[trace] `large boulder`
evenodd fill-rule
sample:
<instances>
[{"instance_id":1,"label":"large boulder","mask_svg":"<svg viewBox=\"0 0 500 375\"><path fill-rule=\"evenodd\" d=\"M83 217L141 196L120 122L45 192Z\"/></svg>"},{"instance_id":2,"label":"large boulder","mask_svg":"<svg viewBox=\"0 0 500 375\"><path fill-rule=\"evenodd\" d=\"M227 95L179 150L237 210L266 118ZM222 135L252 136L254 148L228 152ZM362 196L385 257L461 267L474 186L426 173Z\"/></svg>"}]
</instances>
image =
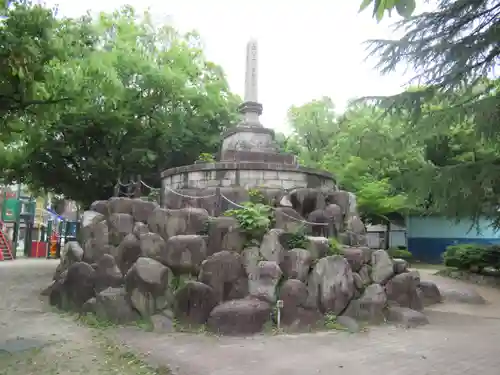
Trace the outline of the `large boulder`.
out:
<instances>
[{"instance_id":1,"label":"large boulder","mask_svg":"<svg viewBox=\"0 0 500 375\"><path fill-rule=\"evenodd\" d=\"M201 233L205 230L209 217L208 213L205 209L188 207L176 210L157 208L150 214L147 221L150 231L161 235L165 240L176 235L197 234Z\"/></svg>"},{"instance_id":2,"label":"large boulder","mask_svg":"<svg viewBox=\"0 0 500 375\"><path fill-rule=\"evenodd\" d=\"M234 252L225 251L221 251L210 256L202 262L198 280L212 287L215 293L217 302L219 302L227 299L234 283L240 279L244 275L244 271L240 255Z\"/></svg>"},{"instance_id":3,"label":"large boulder","mask_svg":"<svg viewBox=\"0 0 500 375\"><path fill-rule=\"evenodd\" d=\"M95 272L95 288L96 294L110 287L114 288L119 287L123 284L123 277L122 273L116 263L114 257L108 254L104 254L99 260L96 267Z\"/></svg>"},{"instance_id":4,"label":"large boulder","mask_svg":"<svg viewBox=\"0 0 500 375\"><path fill-rule=\"evenodd\" d=\"M109 243L117 247L127 235L133 232L134 225L134 221L132 215L124 213L115 213L110 215L108 219L109 227Z\"/></svg>"},{"instance_id":5,"label":"large boulder","mask_svg":"<svg viewBox=\"0 0 500 375\"><path fill-rule=\"evenodd\" d=\"M387 315L387 321L394 323L401 326L405 328L413 328L421 325L425 325L429 323L428 318L421 312L413 310L407 307L403 307L394 305L388 307L386 315Z\"/></svg>"},{"instance_id":6,"label":"large boulder","mask_svg":"<svg viewBox=\"0 0 500 375\"><path fill-rule=\"evenodd\" d=\"M331 193L332 201L331 203L338 205L341 209L343 216L345 216L349 211L349 207L350 197L348 192L346 191L340 190Z\"/></svg>"},{"instance_id":7,"label":"large boulder","mask_svg":"<svg viewBox=\"0 0 500 375\"><path fill-rule=\"evenodd\" d=\"M241 254L241 260L246 274L249 279L254 279L258 277L258 265L261 259L260 254L260 249L257 247L249 247L245 248Z\"/></svg>"},{"instance_id":8,"label":"large boulder","mask_svg":"<svg viewBox=\"0 0 500 375\"><path fill-rule=\"evenodd\" d=\"M95 295L94 287L95 273L94 269L89 264L82 262L75 262L67 269L67 273L63 279L61 279L62 283L62 288L59 288L58 292L63 293L62 300L65 300L64 306L58 306L67 309L80 311L84 303Z\"/></svg>"},{"instance_id":9,"label":"large boulder","mask_svg":"<svg viewBox=\"0 0 500 375\"><path fill-rule=\"evenodd\" d=\"M411 309L419 311L423 310L423 304L421 291L419 289L420 277L417 271L410 271L412 272L403 273L395 276L388 282L385 287L388 300L396 303L402 307L407 307Z\"/></svg>"},{"instance_id":10,"label":"large boulder","mask_svg":"<svg viewBox=\"0 0 500 375\"><path fill-rule=\"evenodd\" d=\"M324 214L329 220L333 221L334 226L337 234L344 230L343 229L344 223L342 210L340 206L336 204L328 204L324 210Z\"/></svg>"},{"instance_id":11,"label":"large boulder","mask_svg":"<svg viewBox=\"0 0 500 375\"><path fill-rule=\"evenodd\" d=\"M149 258L140 257L127 273L125 279L125 285L127 293L133 307L144 317L149 317L171 305L173 301L173 295L170 286L173 275L170 269L157 261Z\"/></svg>"},{"instance_id":12,"label":"large boulder","mask_svg":"<svg viewBox=\"0 0 500 375\"><path fill-rule=\"evenodd\" d=\"M336 237L336 228L333 221L333 217L323 209L317 209L308 214L307 219L308 223L314 223L317 225L310 224L310 231L313 236Z\"/></svg>"},{"instance_id":13,"label":"large boulder","mask_svg":"<svg viewBox=\"0 0 500 375\"><path fill-rule=\"evenodd\" d=\"M374 283L385 284L394 274L394 267L393 262L388 253L384 250L377 250L372 253L372 261L371 259L372 266L372 270L371 277Z\"/></svg>"},{"instance_id":14,"label":"large boulder","mask_svg":"<svg viewBox=\"0 0 500 375\"><path fill-rule=\"evenodd\" d=\"M307 241L306 250L308 250L314 260L316 260L324 257L328 254L329 250L329 242L328 238L324 237L308 236Z\"/></svg>"},{"instance_id":15,"label":"large boulder","mask_svg":"<svg viewBox=\"0 0 500 375\"><path fill-rule=\"evenodd\" d=\"M429 306L435 304L442 303L442 297L440 292L436 284L430 281L425 281L421 280L419 286L424 306Z\"/></svg>"},{"instance_id":16,"label":"large boulder","mask_svg":"<svg viewBox=\"0 0 500 375\"><path fill-rule=\"evenodd\" d=\"M481 305L487 303L484 297L483 298L475 288L471 287L460 286L456 288L451 288L447 286L445 289L441 290L441 294L444 300L448 302L461 303Z\"/></svg>"},{"instance_id":17,"label":"large boulder","mask_svg":"<svg viewBox=\"0 0 500 375\"><path fill-rule=\"evenodd\" d=\"M283 301L283 310L293 310L299 307L306 306L308 294L307 287L303 282L297 279L287 279L281 286L279 292L279 299Z\"/></svg>"},{"instance_id":18,"label":"large boulder","mask_svg":"<svg viewBox=\"0 0 500 375\"><path fill-rule=\"evenodd\" d=\"M134 223L133 234L139 239L141 235L148 233L149 233L149 228L145 223L141 222L136 222Z\"/></svg>"},{"instance_id":19,"label":"large boulder","mask_svg":"<svg viewBox=\"0 0 500 375\"><path fill-rule=\"evenodd\" d=\"M139 313L135 312L127 300L127 294L124 288L117 288L109 287L96 295L95 300L90 303L93 311L99 319L112 322L116 324L124 324L136 321L139 317Z\"/></svg>"},{"instance_id":20,"label":"large boulder","mask_svg":"<svg viewBox=\"0 0 500 375\"><path fill-rule=\"evenodd\" d=\"M267 233L265 234L262 240L260 248L260 252L262 256L265 260L274 262L278 263L278 264L282 262L284 258L285 250L280 240L280 236L282 236L284 232L278 229L272 229Z\"/></svg>"},{"instance_id":21,"label":"large boulder","mask_svg":"<svg viewBox=\"0 0 500 375\"><path fill-rule=\"evenodd\" d=\"M203 283L195 281L187 281L175 294L175 305L176 317L182 322L188 324L197 325L206 323L207 320L210 313L217 303L216 297L213 288Z\"/></svg>"},{"instance_id":22,"label":"large boulder","mask_svg":"<svg viewBox=\"0 0 500 375\"><path fill-rule=\"evenodd\" d=\"M83 247L84 253L83 260L88 263L92 263L98 260L102 255L105 251L106 248L109 243L109 230L107 221L103 220L98 221L90 223L90 224L82 228L82 233Z\"/></svg>"},{"instance_id":23,"label":"large boulder","mask_svg":"<svg viewBox=\"0 0 500 375\"><path fill-rule=\"evenodd\" d=\"M360 276L364 286L370 285L372 282L370 274L371 274L371 269L369 265L365 265L361 267L361 268L358 272L359 276Z\"/></svg>"},{"instance_id":24,"label":"large boulder","mask_svg":"<svg viewBox=\"0 0 500 375\"><path fill-rule=\"evenodd\" d=\"M166 242L163 237L156 233L148 232L139 236L139 241L140 245L141 255L142 256L154 259L160 261L162 256L165 252L167 247Z\"/></svg>"},{"instance_id":25,"label":"large boulder","mask_svg":"<svg viewBox=\"0 0 500 375\"><path fill-rule=\"evenodd\" d=\"M347 247L343 247L341 251L342 251L342 254L346 259L350 265L352 270L357 273L365 263L365 259L364 254L362 249L358 248Z\"/></svg>"},{"instance_id":26,"label":"large boulder","mask_svg":"<svg viewBox=\"0 0 500 375\"><path fill-rule=\"evenodd\" d=\"M78 242L74 241L68 241L65 245L61 255L60 262L57 267L54 275L53 280L58 280L62 272L63 272L72 264L83 260L84 252L82 248Z\"/></svg>"},{"instance_id":27,"label":"large boulder","mask_svg":"<svg viewBox=\"0 0 500 375\"><path fill-rule=\"evenodd\" d=\"M109 215L108 203L110 203L106 200L97 200L99 201L94 201L91 205L89 210L92 211L94 211L101 214L106 217L107 216Z\"/></svg>"},{"instance_id":28,"label":"large boulder","mask_svg":"<svg viewBox=\"0 0 500 375\"><path fill-rule=\"evenodd\" d=\"M283 301L283 307L281 311L281 321L282 325L287 327L287 330L291 331L309 329L316 327L322 320L322 315L317 309L310 309L306 307L308 294L306 285L302 282L296 279L289 279L282 284L279 291L279 299Z\"/></svg>"},{"instance_id":29,"label":"large boulder","mask_svg":"<svg viewBox=\"0 0 500 375\"><path fill-rule=\"evenodd\" d=\"M302 281L306 281L313 259L309 251L302 249L293 249L285 253L283 261L280 265L284 275L288 279L297 279Z\"/></svg>"},{"instance_id":30,"label":"large boulder","mask_svg":"<svg viewBox=\"0 0 500 375\"><path fill-rule=\"evenodd\" d=\"M289 201L291 202L293 207L302 217L306 217L313 211L317 209L323 210L326 206L326 199L325 195L321 189L313 188L298 188L291 191L288 196Z\"/></svg>"},{"instance_id":31,"label":"large boulder","mask_svg":"<svg viewBox=\"0 0 500 375\"><path fill-rule=\"evenodd\" d=\"M364 291L360 298L351 301L342 315L348 316L357 320L363 321L375 324L383 322L385 318L384 313L387 303L387 297L383 287L378 284L370 284Z\"/></svg>"},{"instance_id":32,"label":"large boulder","mask_svg":"<svg viewBox=\"0 0 500 375\"><path fill-rule=\"evenodd\" d=\"M137 260L141 255L141 245L139 240L136 236L132 234L128 234L121 242L119 246L116 249L116 258L117 264L123 274L126 274L127 272Z\"/></svg>"},{"instance_id":33,"label":"large boulder","mask_svg":"<svg viewBox=\"0 0 500 375\"><path fill-rule=\"evenodd\" d=\"M256 299L240 299L225 302L215 307L211 312L208 319L208 326L211 331L220 334L236 335L243 334L253 334L262 331L266 322L270 321L271 305L267 302Z\"/></svg>"},{"instance_id":34,"label":"large boulder","mask_svg":"<svg viewBox=\"0 0 500 375\"><path fill-rule=\"evenodd\" d=\"M319 260L313 269L309 277L308 284L308 306L314 308L318 308L323 312L329 312L338 315L345 309L350 301L354 296L356 289L354 283L352 271L350 266L346 259L338 255L323 258Z\"/></svg>"},{"instance_id":35,"label":"large boulder","mask_svg":"<svg viewBox=\"0 0 500 375\"><path fill-rule=\"evenodd\" d=\"M159 207L156 202L147 201L137 198L131 200L131 213L133 217L135 222L146 222L151 214L155 209Z\"/></svg>"},{"instance_id":36,"label":"large boulder","mask_svg":"<svg viewBox=\"0 0 500 375\"><path fill-rule=\"evenodd\" d=\"M108 204L108 208L110 215L113 214L132 214L132 199L125 197L113 197L109 199Z\"/></svg>"},{"instance_id":37,"label":"large boulder","mask_svg":"<svg viewBox=\"0 0 500 375\"><path fill-rule=\"evenodd\" d=\"M394 268L394 272L395 274L399 274L407 272L408 268L408 263L406 260L397 258L394 258L393 260Z\"/></svg>"},{"instance_id":38,"label":"large boulder","mask_svg":"<svg viewBox=\"0 0 500 375\"><path fill-rule=\"evenodd\" d=\"M226 300L239 299L246 298L249 294L249 280L246 275L242 274L229 288L229 290L225 297Z\"/></svg>"},{"instance_id":39,"label":"large boulder","mask_svg":"<svg viewBox=\"0 0 500 375\"><path fill-rule=\"evenodd\" d=\"M273 304L276 300L276 288L282 276L282 271L277 263L269 261L260 261L258 265L258 269L256 277L248 279L249 287L249 292L251 296L268 301Z\"/></svg>"},{"instance_id":40,"label":"large boulder","mask_svg":"<svg viewBox=\"0 0 500 375\"><path fill-rule=\"evenodd\" d=\"M210 218L208 226L208 243L207 256L222 251L231 251L239 253L243 250L245 242L245 234L241 229L238 220L232 217L219 216L221 217Z\"/></svg>"},{"instance_id":41,"label":"large boulder","mask_svg":"<svg viewBox=\"0 0 500 375\"><path fill-rule=\"evenodd\" d=\"M366 229L363 222L359 217L354 215L348 218L346 226L347 230L346 231L349 237L349 242L351 246L366 246Z\"/></svg>"},{"instance_id":42,"label":"large boulder","mask_svg":"<svg viewBox=\"0 0 500 375\"><path fill-rule=\"evenodd\" d=\"M177 235L169 238L164 249L161 253L161 262L171 268L174 272L183 273L198 274L202 263L207 258L207 248L206 243L203 237L199 235Z\"/></svg>"},{"instance_id":43,"label":"large boulder","mask_svg":"<svg viewBox=\"0 0 500 375\"><path fill-rule=\"evenodd\" d=\"M295 233L303 228L304 224L301 222L304 220L297 211L290 207L279 207L274 210L275 228L283 230L289 233Z\"/></svg>"}]
</instances>

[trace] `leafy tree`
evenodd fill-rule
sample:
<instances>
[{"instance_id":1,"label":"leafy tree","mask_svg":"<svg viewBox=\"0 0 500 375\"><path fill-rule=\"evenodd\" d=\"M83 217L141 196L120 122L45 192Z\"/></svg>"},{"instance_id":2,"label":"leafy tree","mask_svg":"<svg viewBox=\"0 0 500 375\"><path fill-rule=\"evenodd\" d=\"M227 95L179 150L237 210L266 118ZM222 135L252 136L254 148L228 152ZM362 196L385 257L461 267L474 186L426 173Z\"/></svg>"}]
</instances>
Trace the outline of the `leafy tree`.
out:
<instances>
[{"instance_id":1,"label":"leafy tree","mask_svg":"<svg viewBox=\"0 0 500 375\"><path fill-rule=\"evenodd\" d=\"M288 150L298 152L301 159L301 163L311 165L316 165L322 160L324 153L324 149L328 146L331 136L336 133L337 114L336 116L334 105L331 99L326 96L318 100L314 100L299 107L293 105L288 112L288 120L292 127L295 135L287 140L287 146Z\"/></svg>"},{"instance_id":2,"label":"leafy tree","mask_svg":"<svg viewBox=\"0 0 500 375\"><path fill-rule=\"evenodd\" d=\"M86 204L95 199L109 197L118 178L139 175L151 185L157 185L160 172L164 169L190 163L202 152L214 152L218 145L220 132L234 121L237 98L230 93L221 68L205 59L198 36L194 33L182 35L170 27L155 27L147 14L139 16L129 6L111 14L101 14L98 19L63 20L55 27L58 31L66 25L66 32L79 39L78 31L84 26L94 38L92 43L85 48L64 43L64 37L56 40L71 58L54 61L43 82L44 89L50 96L70 99L53 104L49 112L40 106L32 108L21 117L23 136L7 171L10 178L27 183L35 188L42 188L62 194L66 197Z\"/></svg>"},{"instance_id":3,"label":"leafy tree","mask_svg":"<svg viewBox=\"0 0 500 375\"><path fill-rule=\"evenodd\" d=\"M395 8L399 15L403 17L410 17L413 13L415 9L416 5L416 0L363 0L360 7L360 11L363 11L371 5L373 5L373 15L379 22L383 17L387 10L390 16L393 9Z\"/></svg>"},{"instance_id":4,"label":"leafy tree","mask_svg":"<svg viewBox=\"0 0 500 375\"><path fill-rule=\"evenodd\" d=\"M462 0L440 0L436 11L423 13L398 22L396 27L406 31L400 40L371 40L372 53L380 57L379 67L383 73L393 72L396 67L403 65L412 67L416 73L416 78L424 85L420 89L409 91L390 97L374 99L393 113L406 114L414 127L414 136L428 142L429 135L438 135L444 143L449 143L450 137L455 140L451 143L464 142L461 147L469 148L469 153L462 158L452 155L453 163L428 163L412 175L412 179L422 183L413 185L419 196L429 195L432 209L454 217L469 217L476 219L483 215L491 217L500 226L500 217L498 206L500 199L499 179L500 151L499 147L500 131L500 80L495 70L500 61L500 3L495 0L466 1ZM476 146L470 149L471 139Z\"/></svg>"},{"instance_id":5,"label":"leafy tree","mask_svg":"<svg viewBox=\"0 0 500 375\"><path fill-rule=\"evenodd\" d=\"M405 123L394 118L381 118L383 111L372 106L353 104L341 116L333 111L333 104L328 97L305 104L300 107L292 107L290 119L290 123L294 132L291 138L298 147L298 155L303 164L328 170L336 175L341 187L356 194L358 198L358 205L365 219L374 223L387 222L404 213L412 207L400 185L400 177L403 170L415 168L424 162L422 147L405 137Z\"/></svg>"},{"instance_id":6,"label":"leafy tree","mask_svg":"<svg viewBox=\"0 0 500 375\"><path fill-rule=\"evenodd\" d=\"M55 96L45 88L45 83L51 76L54 63L61 64L68 60L80 58L83 49L88 47L92 42L92 36L88 34L87 23L83 21L76 23L69 20L58 21L55 17L54 12L39 5L32 5L17 1L10 6L0 25L0 89L0 142L10 141L13 132L20 131L23 127L24 116L35 106L43 105L45 110L50 110L50 105L71 99L65 96Z\"/></svg>"}]
</instances>

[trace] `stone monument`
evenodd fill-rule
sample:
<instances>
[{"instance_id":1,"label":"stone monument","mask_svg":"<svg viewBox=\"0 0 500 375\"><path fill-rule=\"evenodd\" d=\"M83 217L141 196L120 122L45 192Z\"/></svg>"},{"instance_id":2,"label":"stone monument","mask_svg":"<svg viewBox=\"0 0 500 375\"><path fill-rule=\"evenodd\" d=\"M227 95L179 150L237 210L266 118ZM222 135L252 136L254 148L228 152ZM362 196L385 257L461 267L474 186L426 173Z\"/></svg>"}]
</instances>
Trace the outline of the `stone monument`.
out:
<instances>
[{"instance_id":1,"label":"stone monument","mask_svg":"<svg viewBox=\"0 0 500 375\"><path fill-rule=\"evenodd\" d=\"M295 189L308 188L336 190L335 180L332 174L298 165L295 155L279 152L274 140L274 130L262 126L259 117L262 113L263 107L258 101L258 41L252 40L247 43L246 60L245 87L244 102L240 105L239 110L242 115L241 121L222 135L222 145L217 162L189 165L165 170L162 174L162 201L165 206L171 208L181 208L183 204L176 198L172 196L172 190L191 196L205 196L218 187L228 189L246 189L257 188L266 192L289 191ZM234 197L240 201L245 198L243 194L239 194L242 198ZM192 205L193 201L184 204Z\"/></svg>"},{"instance_id":2,"label":"stone monument","mask_svg":"<svg viewBox=\"0 0 500 375\"><path fill-rule=\"evenodd\" d=\"M360 330L354 319L373 324L389 321L411 326L429 323L422 311L425 305L442 302L437 285L420 281L419 273L409 270L407 262L401 259L392 259L385 250L374 251L365 246L365 227L357 214L354 194L336 189L334 178L328 173L298 166L292 155L280 154L274 145L273 132L260 124L259 117L262 111L257 95L257 42L250 41L247 51L245 101L240 107L243 121L224 135L220 160L214 163L198 164L163 171L162 208L155 202L125 197L114 197L106 201L95 201L85 213L79 242L67 241L51 285L43 291L51 304L61 309L95 314L98 319L124 324L138 321L150 322L154 331L170 332L177 326L172 319L189 327L203 325L216 334L254 334L270 326L295 331L323 328L331 329L331 315L338 317L335 322L353 331ZM224 211L252 198L256 189L262 193L264 202L273 205L272 216L260 234L248 229L238 218L223 215Z\"/></svg>"}]
</instances>

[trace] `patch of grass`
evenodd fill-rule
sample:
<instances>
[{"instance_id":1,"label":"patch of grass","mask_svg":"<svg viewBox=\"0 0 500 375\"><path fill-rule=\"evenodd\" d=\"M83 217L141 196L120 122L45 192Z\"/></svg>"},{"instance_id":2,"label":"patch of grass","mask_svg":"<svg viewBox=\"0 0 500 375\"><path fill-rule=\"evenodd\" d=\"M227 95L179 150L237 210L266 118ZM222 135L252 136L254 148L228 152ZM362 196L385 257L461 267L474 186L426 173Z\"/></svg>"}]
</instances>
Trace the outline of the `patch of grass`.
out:
<instances>
[{"instance_id":1,"label":"patch of grass","mask_svg":"<svg viewBox=\"0 0 500 375\"><path fill-rule=\"evenodd\" d=\"M168 375L172 374L171 370L167 367L163 366L156 368L146 363L141 357L130 351L124 351L117 345L108 339L103 339L103 346L104 352L106 359L106 363L109 368L109 374L117 374L154 375Z\"/></svg>"},{"instance_id":2,"label":"patch of grass","mask_svg":"<svg viewBox=\"0 0 500 375\"><path fill-rule=\"evenodd\" d=\"M135 322L136 326L143 330L148 332L152 332L154 330L154 326L152 321L149 319L141 318Z\"/></svg>"},{"instance_id":3,"label":"patch of grass","mask_svg":"<svg viewBox=\"0 0 500 375\"><path fill-rule=\"evenodd\" d=\"M192 325L181 322L179 320L175 319L173 321L175 330L178 332L188 333L205 334L209 334L207 335L213 334L212 332L208 330L207 326L205 324L199 325Z\"/></svg>"},{"instance_id":4,"label":"patch of grass","mask_svg":"<svg viewBox=\"0 0 500 375\"><path fill-rule=\"evenodd\" d=\"M106 329L114 327L117 327L118 325L110 321L106 320L99 319L95 314L90 313L87 313L83 314L75 315L77 321L89 327L96 329Z\"/></svg>"}]
</instances>

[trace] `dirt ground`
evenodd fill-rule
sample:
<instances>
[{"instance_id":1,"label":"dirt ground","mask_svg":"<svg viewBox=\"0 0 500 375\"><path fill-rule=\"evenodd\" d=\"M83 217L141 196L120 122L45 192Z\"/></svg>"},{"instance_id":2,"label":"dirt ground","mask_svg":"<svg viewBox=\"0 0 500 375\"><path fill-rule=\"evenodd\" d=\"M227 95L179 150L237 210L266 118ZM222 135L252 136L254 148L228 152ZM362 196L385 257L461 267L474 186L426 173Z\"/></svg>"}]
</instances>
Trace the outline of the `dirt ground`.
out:
<instances>
[{"instance_id":1,"label":"dirt ground","mask_svg":"<svg viewBox=\"0 0 500 375\"><path fill-rule=\"evenodd\" d=\"M147 375L167 373L166 369L155 369L147 365L143 361L124 346L119 347L107 337L106 331L90 328L78 322L74 316L57 313L40 297L40 292L50 281L58 261L42 260L18 260L9 262L0 262L0 375L50 375L54 374L121 375Z\"/></svg>"},{"instance_id":2,"label":"dirt ground","mask_svg":"<svg viewBox=\"0 0 500 375\"><path fill-rule=\"evenodd\" d=\"M363 375L378 372L388 375L466 375L471 374L498 375L500 366L498 343L500 339L500 291L483 287L477 288L491 303L484 306L442 304L426 311L431 324L416 329L406 330L390 326L371 327L366 333L326 332L296 335L259 335L247 338L221 337L199 334L157 334L134 328L93 329L80 323L73 317L55 312L40 298L39 293L50 281L57 262L42 260L18 260L11 262L0 262L0 375L80 374L95 375L107 374L138 375L168 374L191 375L300 375L326 374ZM456 281L433 276L430 271L422 271L423 278L435 281L442 288L471 287Z\"/></svg>"}]
</instances>

